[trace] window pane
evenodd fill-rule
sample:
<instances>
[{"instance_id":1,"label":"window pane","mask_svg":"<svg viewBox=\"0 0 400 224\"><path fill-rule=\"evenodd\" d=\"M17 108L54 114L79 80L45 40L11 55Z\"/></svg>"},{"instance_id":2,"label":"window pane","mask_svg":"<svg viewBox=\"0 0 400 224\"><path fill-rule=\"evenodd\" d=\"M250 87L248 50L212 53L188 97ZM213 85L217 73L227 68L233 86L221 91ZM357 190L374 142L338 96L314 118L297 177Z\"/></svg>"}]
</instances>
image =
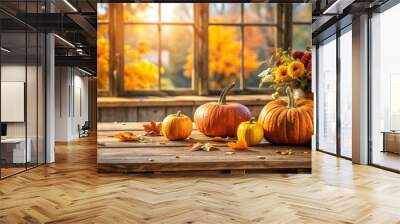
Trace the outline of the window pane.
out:
<instances>
[{"instance_id":1,"label":"window pane","mask_svg":"<svg viewBox=\"0 0 400 224\"><path fill-rule=\"evenodd\" d=\"M164 22L193 22L193 4L191 3L170 3L166 4L162 4L161 7L161 20Z\"/></svg>"},{"instance_id":2,"label":"window pane","mask_svg":"<svg viewBox=\"0 0 400 224\"><path fill-rule=\"evenodd\" d=\"M311 46L311 25L293 25L293 32L292 45L292 49L295 51L305 51L307 47L307 46Z\"/></svg>"},{"instance_id":3,"label":"window pane","mask_svg":"<svg viewBox=\"0 0 400 224\"><path fill-rule=\"evenodd\" d=\"M107 21L109 19L108 6L110 5L103 3L98 3L97 6L97 17L98 21Z\"/></svg>"},{"instance_id":4,"label":"window pane","mask_svg":"<svg viewBox=\"0 0 400 224\"><path fill-rule=\"evenodd\" d=\"M159 21L158 3L124 3L124 21L127 22L155 22Z\"/></svg>"},{"instance_id":5,"label":"window pane","mask_svg":"<svg viewBox=\"0 0 400 224\"><path fill-rule=\"evenodd\" d=\"M244 6L244 23L262 23L275 24L276 22L276 8L277 4L269 3L245 3Z\"/></svg>"},{"instance_id":6,"label":"window pane","mask_svg":"<svg viewBox=\"0 0 400 224\"><path fill-rule=\"evenodd\" d=\"M293 4L293 9L292 13L293 17L293 21L298 22L302 22L311 23L312 21L312 4L310 3L297 3Z\"/></svg>"},{"instance_id":7,"label":"window pane","mask_svg":"<svg viewBox=\"0 0 400 224\"><path fill-rule=\"evenodd\" d=\"M341 138L341 155L351 158L352 156L352 32L350 31L340 36L340 106Z\"/></svg>"},{"instance_id":8,"label":"window pane","mask_svg":"<svg viewBox=\"0 0 400 224\"><path fill-rule=\"evenodd\" d=\"M371 67L372 67L370 84L371 84L370 102L371 106L370 116L371 123L370 130L372 137L372 163L397 170L400 170L400 156L395 153L399 153L400 137L399 133L400 129L400 103L399 99L400 91L400 72L398 68L398 55L400 51L399 38L400 40L400 33L396 28L400 20L400 3L381 13L374 14L371 20L371 48L372 52L371 57ZM396 133L388 133L384 135L382 132L390 132L392 131Z\"/></svg>"},{"instance_id":9,"label":"window pane","mask_svg":"<svg viewBox=\"0 0 400 224\"><path fill-rule=\"evenodd\" d=\"M217 23L240 23L241 21L241 15L240 17L241 11L241 4L229 3L213 3L209 4L209 10L210 22Z\"/></svg>"},{"instance_id":10,"label":"window pane","mask_svg":"<svg viewBox=\"0 0 400 224\"><path fill-rule=\"evenodd\" d=\"M318 143L319 149L336 154L336 84L336 40L329 41L331 42L319 46L318 51L319 58L318 59L318 85L317 89L318 93L318 115L317 119L319 123L318 134Z\"/></svg>"},{"instance_id":11,"label":"window pane","mask_svg":"<svg viewBox=\"0 0 400 224\"><path fill-rule=\"evenodd\" d=\"M192 77L193 73L193 30L192 26L162 26L161 34L162 38L162 49L161 53L162 59L162 64L164 72L161 77L161 89L191 88Z\"/></svg>"},{"instance_id":12,"label":"window pane","mask_svg":"<svg viewBox=\"0 0 400 224\"><path fill-rule=\"evenodd\" d=\"M212 89L219 89L224 87L235 80L237 84L236 86L237 88L240 79L241 63L241 49L240 32L240 28L231 26L209 26L209 87Z\"/></svg>"},{"instance_id":13,"label":"window pane","mask_svg":"<svg viewBox=\"0 0 400 224\"><path fill-rule=\"evenodd\" d=\"M276 46L276 28L274 27L246 26L244 32L244 61L244 69L246 81L245 80L246 87L258 87L259 81L260 81L258 75L261 72L266 68L266 63L262 63L270 58L273 51Z\"/></svg>"},{"instance_id":14,"label":"window pane","mask_svg":"<svg viewBox=\"0 0 400 224\"><path fill-rule=\"evenodd\" d=\"M98 24L97 39L97 74L98 80L97 85L99 90L107 90L109 86L109 41L108 28L108 24Z\"/></svg>"},{"instance_id":15,"label":"window pane","mask_svg":"<svg viewBox=\"0 0 400 224\"><path fill-rule=\"evenodd\" d=\"M124 84L125 90L156 90L158 87L158 35L157 26L149 25L125 25L124 40L124 56L125 60L124 69Z\"/></svg>"}]
</instances>

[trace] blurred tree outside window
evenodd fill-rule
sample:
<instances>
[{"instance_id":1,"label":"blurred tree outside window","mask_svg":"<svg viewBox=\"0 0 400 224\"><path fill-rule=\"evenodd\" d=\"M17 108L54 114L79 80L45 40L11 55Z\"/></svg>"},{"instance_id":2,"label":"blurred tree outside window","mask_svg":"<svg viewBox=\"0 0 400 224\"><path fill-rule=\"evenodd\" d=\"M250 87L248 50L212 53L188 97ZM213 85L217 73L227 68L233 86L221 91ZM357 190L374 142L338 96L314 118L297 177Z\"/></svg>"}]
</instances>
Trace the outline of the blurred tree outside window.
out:
<instances>
[{"instance_id":1,"label":"blurred tree outside window","mask_svg":"<svg viewBox=\"0 0 400 224\"><path fill-rule=\"evenodd\" d=\"M292 29L293 35L292 42L292 50L297 51L304 51L306 46L311 46L311 38L310 33L311 35L312 12L312 4L310 3L294 3L292 9L293 24Z\"/></svg>"}]
</instances>

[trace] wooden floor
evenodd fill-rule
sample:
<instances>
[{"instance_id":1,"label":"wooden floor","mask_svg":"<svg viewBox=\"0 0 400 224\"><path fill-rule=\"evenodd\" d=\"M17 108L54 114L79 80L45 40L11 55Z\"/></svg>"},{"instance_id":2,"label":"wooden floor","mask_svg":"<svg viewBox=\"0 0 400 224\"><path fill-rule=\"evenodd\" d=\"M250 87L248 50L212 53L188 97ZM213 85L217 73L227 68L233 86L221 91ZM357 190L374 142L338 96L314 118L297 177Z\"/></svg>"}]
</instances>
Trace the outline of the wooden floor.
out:
<instances>
[{"instance_id":1,"label":"wooden floor","mask_svg":"<svg viewBox=\"0 0 400 224\"><path fill-rule=\"evenodd\" d=\"M57 145L57 163L37 168L7 179L0 181L0 223L159 223L170 223L174 224L185 223L365 223L378 224L400 223L400 175L372 167L353 165L348 161L320 153L313 153L313 174L269 174L198 176L153 176L149 177L118 174L97 174L96 169L96 147L95 138L78 142Z\"/></svg>"},{"instance_id":2,"label":"wooden floor","mask_svg":"<svg viewBox=\"0 0 400 224\"><path fill-rule=\"evenodd\" d=\"M373 153L373 163L381 166L386 167L397 170L400 170L400 155L390 152L383 152L376 150Z\"/></svg>"}]
</instances>

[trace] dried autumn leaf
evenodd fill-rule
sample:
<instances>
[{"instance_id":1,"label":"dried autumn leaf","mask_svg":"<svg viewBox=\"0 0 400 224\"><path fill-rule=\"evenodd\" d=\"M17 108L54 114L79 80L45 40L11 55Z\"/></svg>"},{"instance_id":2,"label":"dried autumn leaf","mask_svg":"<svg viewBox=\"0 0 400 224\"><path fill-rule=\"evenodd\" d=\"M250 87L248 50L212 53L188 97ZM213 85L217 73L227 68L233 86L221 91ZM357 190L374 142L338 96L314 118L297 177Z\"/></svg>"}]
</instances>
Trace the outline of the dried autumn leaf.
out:
<instances>
[{"instance_id":1,"label":"dried autumn leaf","mask_svg":"<svg viewBox=\"0 0 400 224\"><path fill-rule=\"evenodd\" d=\"M120 139L122 141L139 141L141 140L140 136L137 135L131 132L122 132L115 134L113 137Z\"/></svg>"},{"instance_id":2,"label":"dried autumn leaf","mask_svg":"<svg viewBox=\"0 0 400 224\"><path fill-rule=\"evenodd\" d=\"M154 121L150 121L149 123L143 124L143 126L145 133L146 136L160 136L161 134L161 130L162 124L160 121L158 124Z\"/></svg>"},{"instance_id":3,"label":"dried autumn leaf","mask_svg":"<svg viewBox=\"0 0 400 224\"><path fill-rule=\"evenodd\" d=\"M202 150L202 148L203 144L198 142L199 143L195 143L191 148L190 151L198 151Z\"/></svg>"},{"instance_id":4,"label":"dried autumn leaf","mask_svg":"<svg viewBox=\"0 0 400 224\"><path fill-rule=\"evenodd\" d=\"M209 143L205 143L202 148L203 148L204 151L211 151L220 150L218 148Z\"/></svg>"},{"instance_id":5,"label":"dried autumn leaf","mask_svg":"<svg viewBox=\"0 0 400 224\"><path fill-rule=\"evenodd\" d=\"M216 147L209 143L205 143L205 144L198 142L199 143L195 143L191 148L190 151L201 151L201 150L209 152L210 151L215 151L220 149Z\"/></svg>"},{"instance_id":6,"label":"dried autumn leaf","mask_svg":"<svg viewBox=\"0 0 400 224\"><path fill-rule=\"evenodd\" d=\"M238 140L237 142L229 142L227 143L228 147L229 147L235 150L246 150L248 147L245 141Z\"/></svg>"},{"instance_id":7,"label":"dried autumn leaf","mask_svg":"<svg viewBox=\"0 0 400 224\"><path fill-rule=\"evenodd\" d=\"M290 155L294 154L292 150L288 149L290 150L285 150L275 152L282 155Z\"/></svg>"},{"instance_id":8,"label":"dried autumn leaf","mask_svg":"<svg viewBox=\"0 0 400 224\"><path fill-rule=\"evenodd\" d=\"M228 142L228 139L217 136L218 137L214 137L210 140L212 141L217 142Z\"/></svg>"}]
</instances>

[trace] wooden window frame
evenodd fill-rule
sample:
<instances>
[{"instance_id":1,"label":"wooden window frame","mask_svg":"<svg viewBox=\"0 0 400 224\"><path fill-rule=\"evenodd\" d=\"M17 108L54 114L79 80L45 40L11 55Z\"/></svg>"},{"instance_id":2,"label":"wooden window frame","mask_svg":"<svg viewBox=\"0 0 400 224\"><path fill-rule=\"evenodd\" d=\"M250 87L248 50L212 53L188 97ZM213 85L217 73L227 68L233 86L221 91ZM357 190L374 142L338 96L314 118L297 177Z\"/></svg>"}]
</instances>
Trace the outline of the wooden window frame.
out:
<instances>
[{"instance_id":1,"label":"wooden window frame","mask_svg":"<svg viewBox=\"0 0 400 224\"><path fill-rule=\"evenodd\" d=\"M209 26L219 25L238 26L241 30L241 40L242 47L244 42L244 27L248 26L271 27L276 27L276 47L290 48L292 43L291 39L292 27L291 4L277 4L276 12L277 16L275 23L244 23L244 3L241 3L241 19L240 23L213 23L209 21L209 3L193 3L194 22L161 22L161 17L158 22L124 22L123 17L123 4L119 3L109 3L108 13L109 15L108 21L98 21L98 24L109 24L108 32L114 34L109 36L110 63L109 66L109 89L98 90L98 96L114 96L121 97L144 96L163 96L186 95L218 95L221 91L209 89L208 80L208 30ZM156 25L159 33L162 25L171 25L175 26L189 25L193 26L193 38L194 62L193 67L194 73L192 77L192 89L161 90L146 90L124 91L124 64L119 62L124 62L124 29L120 28L129 25L136 25ZM245 85L243 61L242 59L240 88L232 90L232 94L240 94L244 95L253 94L271 94L273 91L266 88L246 88ZM159 35L158 46L158 65L161 65L161 35ZM158 11L160 18L161 16L161 3L156 3L159 4ZM160 88L161 77L158 86ZM243 53L240 57L244 58Z\"/></svg>"}]
</instances>

